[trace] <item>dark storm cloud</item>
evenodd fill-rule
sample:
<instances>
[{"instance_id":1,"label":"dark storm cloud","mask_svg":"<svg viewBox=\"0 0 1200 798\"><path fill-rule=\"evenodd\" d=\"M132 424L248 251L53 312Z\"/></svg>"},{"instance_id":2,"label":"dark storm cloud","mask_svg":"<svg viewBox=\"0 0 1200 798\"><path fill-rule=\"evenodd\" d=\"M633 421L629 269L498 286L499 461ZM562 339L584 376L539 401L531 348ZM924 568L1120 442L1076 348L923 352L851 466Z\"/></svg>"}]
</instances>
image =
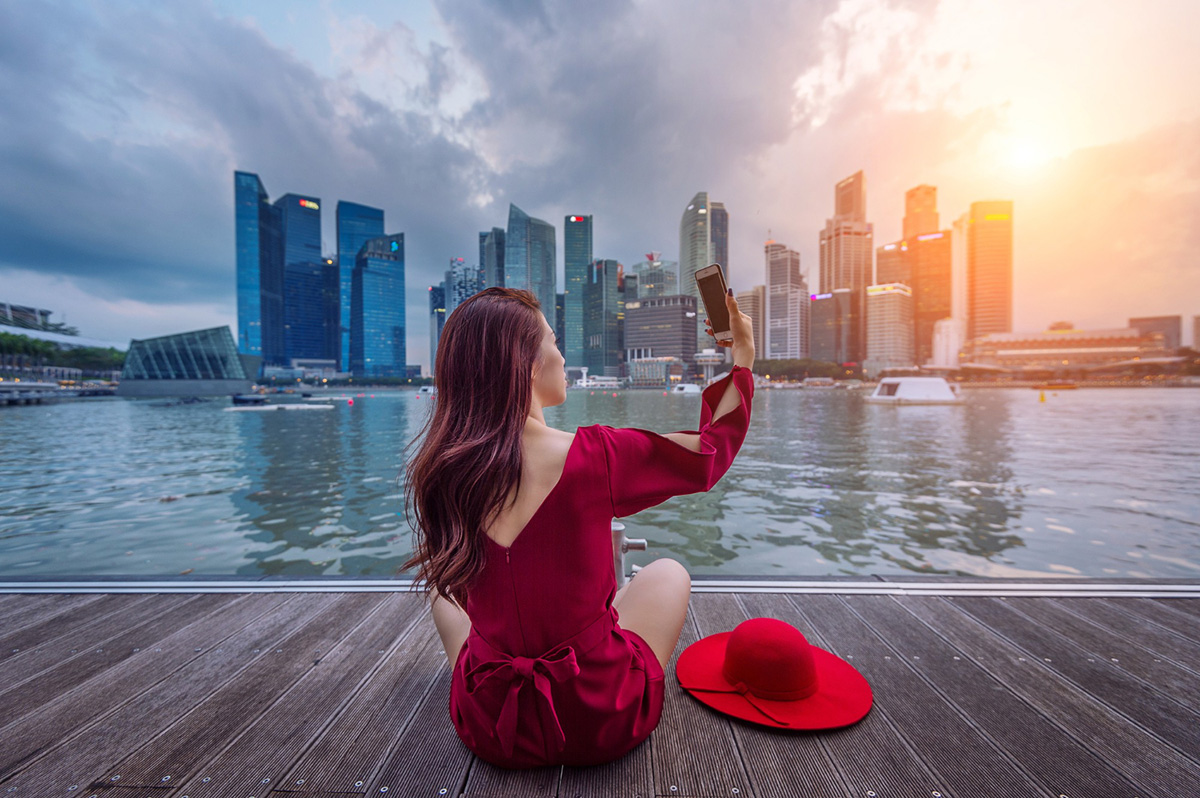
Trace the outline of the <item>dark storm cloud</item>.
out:
<instances>
[{"instance_id":1,"label":"dark storm cloud","mask_svg":"<svg viewBox=\"0 0 1200 798\"><path fill-rule=\"evenodd\" d=\"M449 240L467 239L476 226L467 202L472 186L487 181L479 161L468 150L437 133L426 116L389 109L361 93L329 81L243 25L198 10L106 9L97 17L67 6L51 13L28 4L0 9L0 104L5 108L0 170L11 189L0 194L0 266L71 276L99 296L155 302L233 302L234 270L232 171L238 169L259 173L273 198L288 192L319 195L330 220L338 198L384 207L389 231L408 231L410 281L424 280L421 265L443 263ZM431 97L442 91L450 78L434 64Z\"/></svg>"}]
</instances>

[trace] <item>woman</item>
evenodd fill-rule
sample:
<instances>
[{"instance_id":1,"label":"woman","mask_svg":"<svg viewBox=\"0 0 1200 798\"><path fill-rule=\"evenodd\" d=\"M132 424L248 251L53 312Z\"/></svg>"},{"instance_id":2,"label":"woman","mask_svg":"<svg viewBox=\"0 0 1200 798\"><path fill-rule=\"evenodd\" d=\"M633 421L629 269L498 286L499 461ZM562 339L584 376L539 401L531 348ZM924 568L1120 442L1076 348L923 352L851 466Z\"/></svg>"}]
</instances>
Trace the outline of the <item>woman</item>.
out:
<instances>
[{"instance_id":1,"label":"woman","mask_svg":"<svg viewBox=\"0 0 1200 798\"><path fill-rule=\"evenodd\" d=\"M407 467L406 504L416 515L417 544L413 557L401 569L419 566L417 577L433 595L432 614L453 670L449 707L452 721L463 743L480 758L506 768L596 764L617 759L646 739L661 718L665 669L678 642L690 596L690 576L676 560L656 559L618 591L613 563L611 518L632 514L676 495L706 491L726 473L745 436L752 408L754 346L749 317L739 311L731 292L726 298L733 339L731 373L703 391L700 431L665 434L595 424L570 433L547 426L542 410L566 401L566 376L554 333L530 291L491 287L465 300L447 319L440 337L436 368L437 401L421 447Z\"/></svg>"}]
</instances>

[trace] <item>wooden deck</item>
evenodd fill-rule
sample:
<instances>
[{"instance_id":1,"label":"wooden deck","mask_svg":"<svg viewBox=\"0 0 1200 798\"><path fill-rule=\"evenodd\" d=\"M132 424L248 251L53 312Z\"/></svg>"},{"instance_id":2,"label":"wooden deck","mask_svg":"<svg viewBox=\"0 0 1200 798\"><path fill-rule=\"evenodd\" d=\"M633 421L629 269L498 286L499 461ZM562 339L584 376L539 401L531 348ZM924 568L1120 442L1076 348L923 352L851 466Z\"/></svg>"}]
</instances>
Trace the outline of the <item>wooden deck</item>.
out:
<instances>
[{"instance_id":1,"label":"wooden deck","mask_svg":"<svg viewBox=\"0 0 1200 798\"><path fill-rule=\"evenodd\" d=\"M1068 598L695 592L677 653L702 635L731 629L747 617L774 616L797 626L811 641L851 661L871 682L877 699L871 714L855 727L818 734L777 732L715 714L682 691L669 669L663 719L646 744L606 766L509 771L477 761L461 743L450 724L447 707L450 671L429 613L416 595L391 592L0 594L0 798L279 798L393 796L822 796L948 798L999 796L1170 798L1200 794L1200 598Z\"/></svg>"}]
</instances>

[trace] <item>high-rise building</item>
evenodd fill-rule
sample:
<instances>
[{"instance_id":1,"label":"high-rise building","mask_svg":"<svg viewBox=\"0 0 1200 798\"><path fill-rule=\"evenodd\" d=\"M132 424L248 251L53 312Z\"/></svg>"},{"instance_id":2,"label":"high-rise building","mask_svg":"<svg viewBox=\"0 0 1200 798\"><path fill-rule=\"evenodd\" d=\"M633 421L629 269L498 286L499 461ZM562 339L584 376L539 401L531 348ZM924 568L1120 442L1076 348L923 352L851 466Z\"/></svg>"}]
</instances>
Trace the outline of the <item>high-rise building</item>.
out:
<instances>
[{"instance_id":1,"label":"high-rise building","mask_svg":"<svg viewBox=\"0 0 1200 798\"><path fill-rule=\"evenodd\" d=\"M909 257L908 241L904 240L883 245L876 250L876 265L875 276L876 284L884 284L899 283L911 286L912 278L912 269Z\"/></svg>"},{"instance_id":2,"label":"high-rise building","mask_svg":"<svg viewBox=\"0 0 1200 798\"><path fill-rule=\"evenodd\" d=\"M639 293L640 275L631 273L623 273L621 284L619 288L626 302L638 299L640 295Z\"/></svg>"},{"instance_id":3,"label":"high-rise building","mask_svg":"<svg viewBox=\"0 0 1200 798\"><path fill-rule=\"evenodd\" d=\"M564 357L565 362L565 354L564 350L565 346L565 292L556 293L556 307L554 328L556 339L556 345L559 351Z\"/></svg>"},{"instance_id":4,"label":"high-rise building","mask_svg":"<svg viewBox=\"0 0 1200 798\"><path fill-rule=\"evenodd\" d=\"M646 254L646 260L634 264L629 272L638 277L638 285L637 294L639 298L645 298L676 295L680 294L678 274L679 263L674 261L662 260L660 252L651 252Z\"/></svg>"},{"instance_id":5,"label":"high-rise building","mask_svg":"<svg viewBox=\"0 0 1200 798\"><path fill-rule=\"evenodd\" d=\"M810 346L812 359L847 365L857 365L861 363L864 343L861 339L865 326L862 322L862 300L866 292L844 288L811 296L810 313Z\"/></svg>"},{"instance_id":6,"label":"high-rise building","mask_svg":"<svg viewBox=\"0 0 1200 798\"><path fill-rule=\"evenodd\" d=\"M691 331L697 312L697 302L695 296L685 295L658 296L628 301L625 305L624 335L625 355L629 363L662 358L668 361L676 360L685 365L683 371L690 372L695 369L695 356L697 352ZM656 364L660 371L665 364L661 362Z\"/></svg>"},{"instance_id":7,"label":"high-rise building","mask_svg":"<svg viewBox=\"0 0 1200 798\"><path fill-rule=\"evenodd\" d=\"M765 337L766 321L766 286L760 284L747 291L737 292L737 302L741 311L751 318L752 333L754 337L755 348L757 356L761 358L766 358L766 341ZM806 293L803 298L805 305L805 317L807 320L809 297Z\"/></svg>"},{"instance_id":8,"label":"high-rise building","mask_svg":"<svg viewBox=\"0 0 1200 798\"><path fill-rule=\"evenodd\" d=\"M862 170L839 182L835 188L835 215L828 220L820 235L820 290L825 293L844 288L862 291L873 280L873 226L866 221L865 179Z\"/></svg>"},{"instance_id":9,"label":"high-rise building","mask_svg":"<svg viewBox=\"0 0 1200 798\"><path fill-rule=\"evenodd\" d=\"M867 342L864 372L870 379L878 376L882 370L892 368L906 368L914 366L913 325L913 297L910 288L902 284L868 285L866 293Z\"/></svg>"},{"instance_id":10,"label":"high-rise building","mask_svg":"<svg viewBox=\"0 0 1200 798\"><path fill-rule=\"evenodd\" d=\"M698 192L689 203L681 217L680 234L679 292L696 297L698 308L704 308L695 276L697 271L715 262L720 262L728 285L729 279L728 263L717 260L718 247L723 247L727 258L728 234L728 217L722 203L710 203L707 192ZM706 332L702 313L697 313L696 338L697 350L712 346ZM714 226L717 238L714 244Z\"/></svg>"},{"instance_id":11,"label":"high-rise building","mask_svg":"<svg viewBox=\"0 0 1200 798\"><path fill-rule=\"evenodd\" d=\"M970 216L969 212L964 213L953 222L951 240L951 317L960 322L965 337L967 329L967 286L968 236Z\"/></svg>"},{"instance_id":12,"label":"high-rise building","mask_svg":"<svg viewBox=\"0 0 1200 798\"><path fill-rule=\"evenodd\" d=\"M284 326L284 245L282 208L269 204L267 192L256 174L235 171L235 220L236 224L239 319L238 345L240 352L261 356L263 365L271 366L285 364Z\"/></svg>"},{"instance_id":13,"label":"high-rise building","mask_svg":"<svg viewBox=\"0 0 1200 798\"><path fill-rule=\"evenodd\" d=\"M464 258L450 258L448 269L445 273L444 280L446 311L447 315L453 313L457 306L484 288L484 271L478 267L467 264Z\"/></svg>"},{"instance_id":14,"label":"high-rise building","mask_svg":"<svg viewBox=\"0 0 1200 798\"><path fill-rule=\"evenodd\" d=\"M564 357L568 368L584 366L583 327L584 308L583 303L584 286L587 279L589 265L593 260L593 220L591 215L569 215L564 217L564 276L565 280L564 299Z\"/></svg>"},{"instance_id":15,"label":"high-rise building","mask_svg":"<svg viewBox=\"0 0 1200 798\"><path fill-rule=\"evenodd\" d=\"M766 286L766 341L762 349L767 359L807 359L810 353L809 330L809 313L810 295L800 270L800 254L773 240L765 242Z\"/></svg>"},{"instance_id":16,"label":"high-rise building","mask_svg":"<svg viewBox=\"0 0 1200 798\"><path fill-rule=\"evenodd\" d=\"M273 204L279 214L282 242L284 283L283 288L283 357L269 359L268 366L281 361L285 364L296 358L311 359L326 359L324 348L326 309L324 305L324 265L321 250L321 215L319 198L289 193L278 198Z\"/></svg>"},{"instance_id":17,"label":"high-rise building","mask_svg":"<svg viewBox=\"0 0 1200 798\"><path fill-rule=\"evenodd\" d=\"M1008 333L1012 331L1013 283L1013 201L984 201L972 203L968 223L967 258L967 292L968 338L972 340L992 333Z\"/></svg>"},{"instance_id":18,"label":"high-rise building","mask_svg":"<svg viewBox=\"0 0 1200 798\"><path fill-rule=\"evenodd\" d=\"M1162 335L1164 348L1172 353L1182 345L1182 315L1129 318L1129 327L1137 330L1144 335L1158 333Z\"/></svg>"},{"instance_id":19,"label":"high-rise building","mask_svg":"<svg viewBox=\"0 0 1200 798\"><path fill-rule=\"evenodd\" d=\"M1200 351L1200 315L1194 315L1192 320L1193 324L1193 336L1191 348L1196 351Z\"/></svg>"},{"instance_id":20,"label":"high-rise building","mask_svg":"<svg viewBox=\"0 0 1200 798\"><path fill-rule=\"evenodd\" d=\"M957 368L960 364L959 354L965 342L965 325L962 320L951 317L936 322L934 326L933 349L931 360L928 365L940 368Z\"/></svg>"},{"instance_id":21,"label":"high-rise building","mask_svg":"<svg viewBox=\"0 0 1200 798\"><path fill-rule=\"evenodd\" d=\"M511 203L505 242L505 288L530 290L538 300L548 324L554 326L555 295L557 291L556 278L556 243L555 228L547 222L530 216Z\"/></svg>"},{"instance_id":22,"label":"high-rise building","mask_svg":"<svg viewBox=\"0 0 1200 798\"><path fill-rule=\"evenodd\" d=\"M589 264L587 279L584 285L584 364L592 376L606 376L621 377L624 343L624 300L619 289L621 265L616 260L598 259Z\"/></svg>"},{"instance_id":23,"label":"high-rise building","mask_svg":"<svg viewBox=\"0 0 1200 798\"><path fill-rule=\"evenodd\" d=\"M505 229L494 226L490 232L480 232L481 248L480 262L484 272L485 287L505 287Z\"/></svg>"},{"instance_id":24,"label":"high-rise building","mask_svg":"<svg viewBox=\"0 0 1200 798\"><path fill-rule=\"evenodd\" d=\"M406 376L405 278L404 233L370 239L364 243L358 253L352 278L350 371L356 376Z\"/></svg>"},{"instance_id":25,"label":"high-rise building","mask_svg":"<svg viewBox=\"0 0 1200 798\"><path fill-rule=\"evenodd\" d=\"M341 371L349 371L350 355L351 299L353 274L358 253L366 241L384 235L384 210L351 202L339 201L336 208L336 230L340 287L341 341L339 363Z\"/></svg>"},{"instance_id":26,"label":"high-rise building","mask_svg":"<svg viewBox=\"0 0 1200 798\"><path fill-rule=\"evenodd\" d=\"M273 205L280 209L283 238L284 266L299 263L318 263L322 261L321 242L321 215L319 198L289 193L278 198Z\"/></svg>"},{"instance_id":27,"label":"high-rise building","mask_svg":"<svg viewBox=\"0 0 1200 798\"><path fill-rule=\"evenodd\" d=\"M445 293L444 284L428 287L430 314L430 329L429 333L430 347L430 357L429 376L433 376L436 372L436 361L439 341L446 317L446 312L444 299Z\"/></svg>"},{"instance_id":28,"label":"high-rise building","mask_svg":"<svg viewBox=\"0 0 1200 798\"><path fill-rule=\"evenodd\" d=\"M724 203L714 201L709 203L711 250L712 262L721 263L727 285L733 285L731 265L729 259L728 243L729 239L729 216Z\"/></svg>"},{"instance_id":29,"label":"high-rise building","mask_svg":"<svg viewBox=\"0 0 1200 798\"><path fill-rule=\"evenodd\" d=\"M922 234L939 231L937 205L937 192L936 187L928 185L920 185L907 191L905 198L905 215L903 221L903 239L911 240Z\"/></svg>"},{"instance_id":30,"label":"high-rise building","mask_svg":"<svg viewBox=\"0 0 1200 798\"><path fill-rule=\"evenodd\" d=\"M288 263L285 267L284 314L285 320L285 355L288 362L298 359L338 361L340 341L340 290L338 266L334 257L326 257L317 262L310 263L302 262Z\"/></svg>"}]
</instances>

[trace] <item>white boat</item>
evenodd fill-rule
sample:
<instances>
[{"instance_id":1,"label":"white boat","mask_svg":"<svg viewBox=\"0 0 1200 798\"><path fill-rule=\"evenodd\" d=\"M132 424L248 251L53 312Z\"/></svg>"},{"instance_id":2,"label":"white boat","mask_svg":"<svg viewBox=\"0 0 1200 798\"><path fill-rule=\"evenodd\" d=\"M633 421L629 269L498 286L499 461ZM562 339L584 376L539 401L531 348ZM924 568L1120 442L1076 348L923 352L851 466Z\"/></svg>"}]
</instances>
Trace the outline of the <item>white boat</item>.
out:
<instances>
[{"instance_id":1,"label":"white boat","mask_svg":"<svg viewBox=\"0 0 1200 798\"><path fill-rule=\"evenodd\" d=\"M881 379L873 393L864 399L867 403L898 405L921 404L961 404L965 400L959 393L957 385L951 384L941 377L889 377Z\"/></svg>"},{"instance_id":2,"label":"white boat","mask_svg":"<svg viewBox=\"0 0 1200 798\"><path fill-rule=\"evenodd\" d=\"M335 408L330 404L269 404L267 405L249 405L229 407L224 408L224 412L259 412L292 411L331 410Z\"/></svg>"},{"instance_id":3,"label":"white boat","mask_svg":"<svg viewBox=\"0 0 1200 798\"><path fill-rule=\"evenodd\" d=\"M576 381L576 387L586 389L592 389L611 390L623 388L618 377L594 376L589 376Z\"/></svg>"},{"instance_id":4,"label":"white boat","mask_svg":"<svg viewBox=\"0 0 1200 798\"><path fill-rule=\"evenodd\" d=\"M418 388L417 393L423 396L436 395L437 391L436 386L430 385L423 385Z\"/></svg>"},{"instance_id":5,"label":"white boat","mask_svg":"<svg viewBox=\"0 0 1200 798\"><path fill-rule=\"evenodd\" d=\"M670 391L671 394L681 395L686 394L702 394L703 390L701 386L693 383L680 383L672 387Z\"/></svg>"}]
</instances>

